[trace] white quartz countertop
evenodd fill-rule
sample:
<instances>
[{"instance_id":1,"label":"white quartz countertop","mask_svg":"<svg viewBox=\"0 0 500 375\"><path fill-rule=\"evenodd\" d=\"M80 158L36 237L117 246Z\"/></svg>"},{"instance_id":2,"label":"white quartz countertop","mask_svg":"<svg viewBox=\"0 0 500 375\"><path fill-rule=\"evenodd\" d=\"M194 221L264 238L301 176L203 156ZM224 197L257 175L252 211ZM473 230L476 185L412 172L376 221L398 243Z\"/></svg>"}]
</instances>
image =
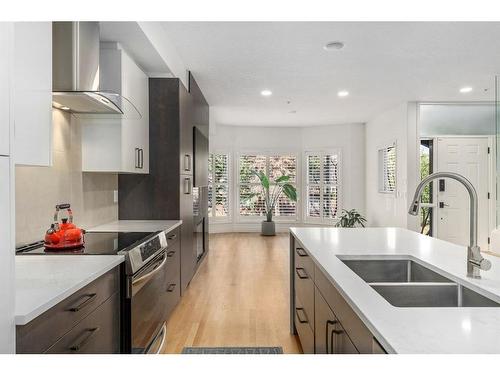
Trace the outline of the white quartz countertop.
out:
<instances>
[{"instance_id":1,"label":"white quartz countertop","mask_svg":"<svg viewBox=\"0 0 500 375\"><path fill-rule=\"evenodd\" d=\"M88 229L89 232L151 232L164 231L167 233L178 227L182 224L182 220L118 220L94 227Z\"/></svg>"},{"instance_id":2,"label":"white quartz countertop","mask_svg":"<svg viewBox=\"0 0 500 375\"><path fill-rule=\"evenodd\" d=\"M124 261L124 255L53 255L47 256L25 255L15 257L16 299L15 306L15 325L22 325L26 324L77 291Z\"/></svg>"},{"instance_id":3,"label":"white quartz countertop","mask_svg":"<svg viewBox=\"0 0 500 375\"><path fill-rule=\"evenodd\" d=\"M312 256L315 263L320 267L388 352L397 353L500 353L500 308L491 307L459 308L406 308L396 307L390 304L341 261L337 256L371 256L375 258L382 256L389 256L395 259L408 257L440 273L446 277L486 296L500 302L500 258L484 254L493 264L490 271L481 271L482 279L473 279L466 277L466 248L401 228L374 228L352 229L322 228L291 228L292 233Z\"/></svg>"}]
</instances>

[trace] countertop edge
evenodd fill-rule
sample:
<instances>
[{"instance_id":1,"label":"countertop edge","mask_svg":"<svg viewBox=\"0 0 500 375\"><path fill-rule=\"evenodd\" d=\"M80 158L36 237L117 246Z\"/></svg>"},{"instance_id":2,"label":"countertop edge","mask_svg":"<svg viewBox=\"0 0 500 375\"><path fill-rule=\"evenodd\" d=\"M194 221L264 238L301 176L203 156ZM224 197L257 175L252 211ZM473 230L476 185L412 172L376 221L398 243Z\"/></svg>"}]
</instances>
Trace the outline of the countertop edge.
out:
<instances>
[{"instance_id":1,"label":"countertop edge","mask_svg":"<svg viewBox=\"0 0 500 375\"><path fill-rule=\"evenodd\" d=\"M182 225L182 220L178 219L174 219L172 220L118 220L110 222L95 226L87 229L88 232L140 232L164 230L166 234ZM129 226L129 229L120 228L120 224ZM172 223L165 226L161 225L164 222L168 222ZM147 230L142 229L148 226L152 227ZM138 230L138 226L142 226L142 228ZM134 229L134 224L136 226Z\"/></svg>"},{"instance_id":2,"label":"countertop edge","mask_svg":"<svg viewBox=\"0 0 500 375\"><path fill-rule=\"evenodd\" d=\"M23 315L15 315L15 326L22 326L27 324L56 305L63 300L95 280L123 262L125 261L125 256L117 255L115 259L110 261L109 263L91 274L86 278L77 283L72 285L68 288L53 298L49 300L42 305L36 307L28 313Z\"/></svg>"}]
</instances>

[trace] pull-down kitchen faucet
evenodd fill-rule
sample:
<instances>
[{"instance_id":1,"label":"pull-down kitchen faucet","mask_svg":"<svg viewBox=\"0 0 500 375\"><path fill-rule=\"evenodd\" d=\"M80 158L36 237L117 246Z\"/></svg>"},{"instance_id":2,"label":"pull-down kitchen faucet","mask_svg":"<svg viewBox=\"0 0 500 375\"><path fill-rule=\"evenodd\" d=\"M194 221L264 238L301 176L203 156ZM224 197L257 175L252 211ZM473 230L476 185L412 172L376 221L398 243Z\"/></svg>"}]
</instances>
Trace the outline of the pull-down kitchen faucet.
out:
<instances>
[{"instance_id":1,"label":"pull-down kitchen faucet","mask_svg":"<svg viewBox=\"0 0 500 375\"><path fill-rule=\"evenodd\" d=\"M491 262L488 260L483 258L480 252L480 248L477 244L478 210L478 200L476 190L470 181L460 174L449 172L438 172L430 175L423 179L417 187L412 203L408 211L410 215L417 216L419 212L420 202L420 198L424 188L429 182L439 178L451 178L461 183L468 190L470 201L470 216L469 220L470 228L470 243L467 252L467 277L480 278L480 270L489 270L491 267Z\"/></svg>"}]
</instances>

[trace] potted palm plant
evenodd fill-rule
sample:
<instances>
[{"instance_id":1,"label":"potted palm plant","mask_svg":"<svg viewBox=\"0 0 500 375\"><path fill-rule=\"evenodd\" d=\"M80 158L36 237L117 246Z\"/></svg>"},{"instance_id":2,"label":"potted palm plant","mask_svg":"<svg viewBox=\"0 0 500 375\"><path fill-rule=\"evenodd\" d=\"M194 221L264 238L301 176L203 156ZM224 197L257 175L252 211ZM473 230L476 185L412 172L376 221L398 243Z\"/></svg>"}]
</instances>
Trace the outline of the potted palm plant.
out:
<instances>
[{"instance_id":1,"label":"potted palm plant","mask_svg":"<svg viewBox=\"0 0 500 375\"><path fill-rule=\"evenodd\" d=\"M339 219L335 226L343 228L354 228L358 226L365 228L366 218L361 215L355 208L350 210L342 210L342 214Z\"/></svg>"},{"instance_id":2,"label":"potted palm plant","mask_svg":"<svg viewBox=\"0 0 500 375\"><path fill-rule=\"evenodd\" d=\"M261 229L262 235L269 236L275 235L275 223L273 220L273 212L280 197L283 193L288 199L296 203L297 199L297 194L296 189L290 182L290 176L284 175L277 178L273 181L262 171L252 171L252 173L258 177L262 186L262 194L265 205L266 220L262 222Z\"/></svg>"}]
</instances>

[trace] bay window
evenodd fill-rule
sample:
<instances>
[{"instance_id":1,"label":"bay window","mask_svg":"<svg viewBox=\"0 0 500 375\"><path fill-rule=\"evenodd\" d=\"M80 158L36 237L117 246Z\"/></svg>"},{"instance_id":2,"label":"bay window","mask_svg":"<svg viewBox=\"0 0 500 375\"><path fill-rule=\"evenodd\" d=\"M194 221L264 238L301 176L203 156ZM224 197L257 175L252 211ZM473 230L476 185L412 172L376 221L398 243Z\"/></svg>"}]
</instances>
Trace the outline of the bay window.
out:
<instances>
[{"instance_id":1,"label":"bay window","mask_svg":"<svg viewBox=\"0 0 500 375\"><path fill-rule=\"evenodd\" d=\"M259 178L251 171L263 172L270 177L271 183L270 189L272 192L275 186L272 182L282 175L286 175L290 176L290 181L292 185L296 187L297 181L297 156L292 154L258 153L246 153L239 155L238 161L238 205L240 217L258 217L265 216L265 204L262 195L262 188ZM297 216L297 207L296 202L290 201L283 193L278 200L273 213L273 217L295 220Z\"/></svg>"}]
</instances>

